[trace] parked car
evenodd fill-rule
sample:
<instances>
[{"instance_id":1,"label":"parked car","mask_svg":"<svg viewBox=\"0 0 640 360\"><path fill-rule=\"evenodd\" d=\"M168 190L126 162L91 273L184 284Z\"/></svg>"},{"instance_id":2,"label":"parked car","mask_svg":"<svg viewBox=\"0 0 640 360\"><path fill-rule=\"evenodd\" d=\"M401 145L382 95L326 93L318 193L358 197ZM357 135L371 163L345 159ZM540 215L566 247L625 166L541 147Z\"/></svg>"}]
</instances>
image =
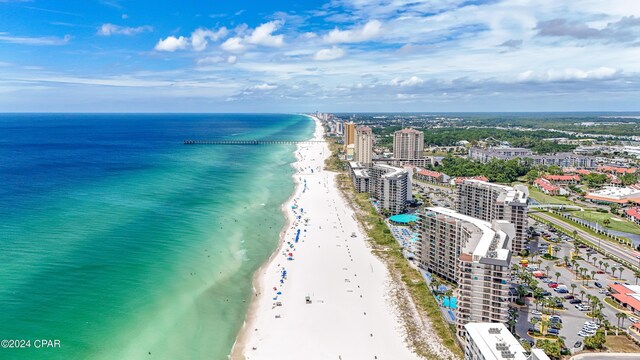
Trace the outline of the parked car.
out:
<instances>
[{"instance_id":1,"label":"parked car","mask_svg":"<svg viewBox=\"0 0 640 360\"><path fill-rule=\"evenodd\" d=\"M574 348L578 348L582 347L582 342L580 341L576 341L574 345Z\"/></svg>"},{"instance_id":2,"label":"parked car","mask_svg":"<svg viewBox=\"0 0 640 360\"><path fill-rule=\"evenodd\" d=\"M579 299L573 299L568 302L571 304L580 304L582 301Z\"/></svg>"},{"instance_id":3,"label":"parked car","mask_svg":"<svg viewBox=\"0 0 640 360\"><path fill-rule=\"evenodd\" d=\"M595 273L600 274L604 274L606 273L602 270L597 270L597 272Z\"/></svg>"},{"instance_id":4,"label":"parked car","mask_svg":"<svg viewBox=\"0 0 640 360\"><path fill-rule=\"evenodd\" d=\"M545 296L550 296L552 295L549 291L545 291L540 294L544 297Z\"/></svg>"},{"instance_id":5,"label":"parked car","mask_svg":"<svg viewBox=\"0 0 640 360\"><path fill-rule=\"evenodd\" d=\"M542 314L543 313L537 310L532 310L531 313L532 315L541 316Z\"/></svg>"},{"instance_id":6,"label":"parked car","mask_svg":"<svg viewBox=\"0 0 640 360\"><path fill-rule=\"evenodd\" d=\"M547 285L551 288L557 288L558 286L558 284L556 283L550 283Z\"/></svg>"},{"instance_id":7,"label":"parked car","mask_svg":"<svg viewBox=\"0 0 640 360\"><path fill-rule=\"evenodd\" d=\"M564 298L568 300L574 299L574 296L572 295L566 295Z\"/></svg>"},{"instance_id":8,"label":"parked car","mask_svg":"<svg viewBox=\"0 0 640 360\"><path fill-rule=\"evenodd\" d=\"M640 322L640 319L637 318L633 316L629 316L628 319L630 321L634 323Z\"/></svg>"},{"instance_id":9,"label":"parked car","mask_svg":"<svg viewBox=\"0 0 640 360\"><path fill-rule=\"evenodd\" d=\"M599 288L602 288L602 284L601 284L598 282L594 282L594 285Z\"/></svg>"},{"instance_id":10,"label":"parked car","mask_svg":"<svg viewBox=\"0 0 640 360\"><path fill-rule=\"evenodd\" d=\"M551 328L546 331L550 334L558 335L559 334L559 330L557 329Z\"/></svg>"}]
</instances>

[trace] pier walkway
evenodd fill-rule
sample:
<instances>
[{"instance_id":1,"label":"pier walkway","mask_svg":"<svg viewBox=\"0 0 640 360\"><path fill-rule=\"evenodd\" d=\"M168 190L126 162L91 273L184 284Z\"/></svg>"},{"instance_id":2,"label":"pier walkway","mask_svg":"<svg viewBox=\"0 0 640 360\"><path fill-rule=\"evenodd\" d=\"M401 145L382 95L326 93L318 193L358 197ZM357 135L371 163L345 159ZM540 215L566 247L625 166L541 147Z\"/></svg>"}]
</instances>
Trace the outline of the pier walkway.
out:
<instances>
[{"instance_id":1,"label":"pier walkway","mask_svg":"<svg viewBox=\"0 0 640 360\"><path fill-rule=\"evenodd\" d=\"M300 141L286 140L184 140L184 145L269 145L292 144L307 144L322 143L325 141L311 140Z\"/></svg>"}]
</instances>

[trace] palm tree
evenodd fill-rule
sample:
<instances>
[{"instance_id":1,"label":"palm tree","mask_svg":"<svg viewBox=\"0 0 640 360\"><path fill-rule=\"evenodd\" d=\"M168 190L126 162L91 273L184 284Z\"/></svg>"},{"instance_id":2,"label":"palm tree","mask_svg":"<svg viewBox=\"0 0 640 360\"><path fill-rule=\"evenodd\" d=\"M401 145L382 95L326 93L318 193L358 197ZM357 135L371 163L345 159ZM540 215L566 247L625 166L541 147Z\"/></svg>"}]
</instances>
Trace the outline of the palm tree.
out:
<instances>
[{"instance_id":1,"label":"palm tree","mask_svg":"<svg viewBox=\"0 0 640 360\"><path fill-rule=\"evenodd\" d=\"M611 267L612 273L612 277L615 277L615 272L617 271L617 267L613 266Z\"/></svg>"},{"instance_id":2,"label":"palm tree","mask_svg":"<svg viewBox=\"0 0 640 360\"><path fill-rule=\"evenodd\" d=\"M640 272L636 272L634 275L635 279L635 284L636 286L638 282L638 278L640 278Z\"/></svg>"},{"instance_id":3,"label":"palm tree","mask_svg":"<svg viewBox=\"0 0 640 360\"><path fill-rule=\"evenodd\" d=\"M451 297L453 293L454 292L450 289L446 290L444 295L446 296L448 301L446 302L450 305L446 307L451 307Z\"/></svg>"},{"instance_id":4,"label":"palm tree","mask_svg":"<svg viewBox=\"0 0 640 360\"><path fill-rule=\"evenodd\" d=\"M554 253L554 257L558 258L557 257L557 253L562 249L558 246L554 246L552 249Z\"/></svg>"},{"instance_id":5,"label":"palm tree","mask_svg":"<svg viewBox=\"0 0 640 360\"><path fill-rule=\"evenodd\" d=\"M595 279L595 276L596 272L597 271L593 270L591 272L591 279Z\"/></svg>"},{"instance_id":6,"label":"palm tree","mask_svg":"<svg viewBox=\"0 0 640 360\"><path fill-rule=\"evenodd\" d=\"M512 317L508 320L507 325L509 326L509 330L513 333L515 332L515 327L516 323L515 318Z\"/></svg>"},{"instance_id":7,"label":"palm tree","mask_svg":"<svg viewBox=\"0 0 640 360\"><path fill-rule=\"evenodd\" d=\"M572 289L572 291L571 295L574 295L575 290L577 287L577 285L573 283L570 285Z\"/></svg>"},{"instance_id":8,"label":"palm tree","mask_svg":"<svg viewBox=\"0 0 640 360\"><path fill-rule=\"evenodd\" d=\"M606 272L610 265L606 262L604 262L603 265L605 269L605 273Z\"/></svg>"},{"instance_id":9,"label":"palm tree","mask_svg":"<svg viewBox=\"0 0 640 360\"><path fill-rule=\"evenodd\" d=\"M596 265L597 257L593 256L593 265L595 268Z\"/></svg>"},{"instance_id":10,"label":"palm tree","mask_svg":"<svg viewBox=\"0 0 640 360\"><path fill-rule=\"evenodd\" d=\"M569 263L569 257L565 255L563 258L565 266L567 266Z\"/></svg>"},{"instance_id":11,"label":"palm tree","mask_svg":"<svg viewBox=\"0 0 640 360\"><path fill-rule=\"evenodd\" d=\"M549 320L543 320L540 322L541 326L541 331L542 335L546 335L546 331L548 327L551 323Z\"/></svg>"},{"instance_id":12,"label":"palm tree","mask_svg":"<svg viewBox=\"0 0 640 360\"><path fill-rule=\"evenodd\" d=\"M622 312L623 313L619 313L615 315L618 316L618 314L620 314L621 326L623 329L624 327L624 322L626 318L627 320L628 316L626 313Z\"/></svg>"},{"instance_id":13,"label":"palm tree","mask_svg":"<svg viewBox=\"0 0 640 360\"><path fill-rule=\"evenodd\" d=\"M592 255L588 253L586 254L587 262L591 261L590 260L591 256Z\"/></svg>"},{"instance_id":14,"label":"palm tree","mask_svg":"<svg viewBox=\"0 0 640 360\"><path fill-rule=\"evenodd\" d=\"M431 281L430 286L432 287L432 291L434 292L438 289L441 284L437 279L435 279Z\"/></svg>"},{"instance_id":15,"label":"palm tree","mask_svg":"<svg viewBox=\"0 0 640 360\"><path fill-rule=\"evenodd\" d=\"M598 261L599 265L599 268L602 268L603 264L603 261L601 260Z\"/></svg>"},{"instance_id":16,"label":"palm tree","mask_svg":"<svg viewBox=\"0 0 640 360\"><path fill-rule=\"evenodd\" d=\"M619 278L622 279L622 272L624 271L624 267L620 266L618 270L619 270Z\"/></svg>"},{"instance_id":17,"label":"palm tree","mask_svg":"<svg viewBox=\"0 0 640 360\"><path fill-rule=\"evenodd\" d=\"M540 321L536 318L532 318L531 320L530 318L530 323L531 323L534 330L536 329L536 324L540 323L538 322Z\"/></svg>"},{"instance_id":18,"label":"palm tree","mask_svg":"<svg viewBox=\"0 0 640 360\"><path fill-rule=\"evenodd\" d=\"M578 234L577 230L574 230L572 233L574 240L577 239ZM577 245L576 246L577 248Z\"/></svg>"},{"instance_id":19,"label":"palm tree","mask_svg":"<svg viewBox=\"0 0 640 360\"><path fill-rule=\"evenodd\" d=\"M550 273L550 267L548 264L546 267L545 265L546 274L549 275Z\"/></svg>"},{"instance_id":20,"label":"palm tree","mask_svg":"<svg viewBox=\"0 0 640 360\"><path fill-rule=\"evenodd\" d=\"M586 293L584 290L581 290L580 293L581 297L581 301L583 300L584 296Z\"/></svg>"},{"instance_id":21,"label":"palm tree","mask_svg":"<svg viewBox=\"0 0 640 360\"><path fill-rule=\"evenodd\" d=\"M556 278L556 282L560 281L559 280L559 276L560 278L561 274L560 272L556 272L555 274Z\"/></svg>"}]
</instances>

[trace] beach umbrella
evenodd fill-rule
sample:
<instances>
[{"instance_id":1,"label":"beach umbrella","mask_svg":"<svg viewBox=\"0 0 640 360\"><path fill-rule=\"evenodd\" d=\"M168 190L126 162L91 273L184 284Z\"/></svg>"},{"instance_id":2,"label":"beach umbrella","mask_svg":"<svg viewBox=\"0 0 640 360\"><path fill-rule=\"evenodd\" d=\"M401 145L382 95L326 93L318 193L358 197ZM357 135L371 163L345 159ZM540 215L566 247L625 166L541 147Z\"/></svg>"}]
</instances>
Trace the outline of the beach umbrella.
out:
<instances>
[{"instance_id":1,"label":"beach umbrella","mask_svg":"<svg viewBox=\"0 0 640 360\"><path fill-rule=\"evenodd\" d=\"M281 295L283 293L279 291L278 293L277 291L277 295Z\"/></svg>"}]
</instances>

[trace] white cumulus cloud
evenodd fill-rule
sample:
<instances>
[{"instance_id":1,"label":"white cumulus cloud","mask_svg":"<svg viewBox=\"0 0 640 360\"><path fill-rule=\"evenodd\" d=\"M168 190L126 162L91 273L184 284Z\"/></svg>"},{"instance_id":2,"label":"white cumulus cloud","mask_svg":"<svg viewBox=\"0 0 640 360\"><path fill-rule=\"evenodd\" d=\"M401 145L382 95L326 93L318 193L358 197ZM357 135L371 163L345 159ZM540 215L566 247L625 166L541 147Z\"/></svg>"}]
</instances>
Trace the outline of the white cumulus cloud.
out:
<instances>
[{"instance_id":1,"label":"white cumulus cloud","mask_svg":"<svg viewBox=\"0 0 640 360\"><path fill-rule=\"evenodd\" d=\"M313 59L319 61L325 61L334 60L342 57L346 54L345 50L335 46L331 47L333 48L326 49L322 49L318 51L313 55Z\"/></svg>"},{"instance_id":2,"label":"white cumulus cloud","mask_svg":"<svg viewBox=\"0 0 640 360\"><path fill-rule=\"evenodd\" d=\"M370 20L365 25L360 28L356 28L349 30L339 30L337 27L324 36L323 40L328 43L354 43L367 41L375 38L381 35L382 31L382 23L377 20Z\"/></svg>"},{"instance_id":3,"label":"white cumulus cloud","mask_svg":"<svg viewBox=\"0 0 640 360\"><path fill-rule=\"evenodd\" d=\"M165 39L160 39L155 46L155 50L160 51L167 51L171 52L175 51L179 49L185 49L188 45L188 39L183 36L177 38L174 36L170 36Z\"/></svg>"},{"instance_id":4,"label":"white cumulus cloud","mask_svg":"<svg viewBox=\"0 0 640 360\"><path fill-rule=\"evenodd\" d=\"M226 36L228 32L225 27L222 27L216 31L214 31L209 29L201 28L196 29L191 35L190 39L192 47L196 51L201 51L205 49L209 41L207 40L216 41Z\"/></svg>"},{"instance_id":5,"label":"white cumulus cloud","mask_svg":"<svg viewBox=\"0 0 640 360\"><path fill-rule=\"evenodd\" d=\"M236 53L241 52L245 50L245 46L243 43L242 39L238 37L231 37L221 44L220 47L224 51Z\"/></svg>"},{"instance_id":6,"label":"white cumulus cloud","mask_svg":"<svg viewBox=\"0 0 640 360\"><path fill-rule=\"evenodd\" d=\"M284 43L284 39L283 35L273 35L272 33L279 29L282 25L282 21L276 21L272 21L262 24L254 29L250 35L245 37L245 39L248 43L258 45L270 47L281 47Z\"/></svg>"},{"instance_id":7,"label":"white cumulus cloud","mask_svg":"<svg viewBox=\"0 0 640 360\"><path fill-rule=\"evenodd\" d=\"M121 35L125 35L129 36L134 35L145 32L149 32L153 31L153 27L145 25L146 26L132 27L121 26L109 23L105 23L98 29L97 34L102 36Z\"/></svg>"}]
</instances>

